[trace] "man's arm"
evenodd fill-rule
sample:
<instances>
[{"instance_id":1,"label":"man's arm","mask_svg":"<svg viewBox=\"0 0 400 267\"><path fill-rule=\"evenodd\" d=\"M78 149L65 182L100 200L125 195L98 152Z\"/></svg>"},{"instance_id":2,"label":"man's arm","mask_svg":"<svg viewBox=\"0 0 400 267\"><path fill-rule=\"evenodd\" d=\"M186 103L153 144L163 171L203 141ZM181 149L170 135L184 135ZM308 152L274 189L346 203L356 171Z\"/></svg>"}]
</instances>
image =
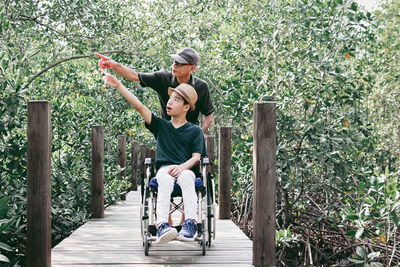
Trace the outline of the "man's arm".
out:
<instances>
[{"instance_id":1,"label":"man's arm","mask_svg":"<svg viewBox=\"0 0 400 267\"><path fill-rule=\"evenodd\" d=\"M125 78L129 80L139 82L140 80L137 72L136 72L132 69L128 67L123 66L110 58L103 56L105 55L98 54L94 54L97 56L101 58L101 60L99 60L99 67L103 69L106 68L110 68L112 69Z\"/></svg>"},{"instance_id":2,"label":"man's arm","mask_svg":"<svg viewBox=\"0 0 400 267\"><path fill-rule=\"evenodd\" d=\"M139 78L138 73L136 72L132 69L128 67L123 66L120 64L115 62L115 63L112 68L112 69L125 78L129 80L138 82L140 81Z\"/></svg>"},{"instance_id":3,"label":"man's arm","mask_svg":"<svg viewBox=\"0 0 400 267\"><path fill-rule=\"evenodd\" d=\"M183 163L179 165L172 165L169 170L168 173L172 176L177 178L184 170L189 170L200 162L201 154L199 153L192 153L192 157L190 159Z\"/></svg>"},{"instance_id":4,"label":"man's arm","mask_svg":"<svg viewBox=\"0 0 400 267\"><path fill-rule=\"evenodd\" d=\"M206 116L205 115L202 121L201 126L201 127L203 131L204 135L205 134L208 128L209 128L213 121L213 113L210 114Z\"/></svg>"},{"instance_id":5,"label":"man's arm","mask_svg":"<svg viewBox=\"0 0 400 267\"><path fill-rule=\"evenodd\" d=\"M116 77L108 73L102 69L100 69L103 74L105 74L105 76L103 76L104 82L108 85L117 88L121 95L125 97L128 102L139 112L144 119L147 124L151 124L152 113L151 112L147 107L140 102L138 98L127 89Z\"/></svg>"}]
</instances>

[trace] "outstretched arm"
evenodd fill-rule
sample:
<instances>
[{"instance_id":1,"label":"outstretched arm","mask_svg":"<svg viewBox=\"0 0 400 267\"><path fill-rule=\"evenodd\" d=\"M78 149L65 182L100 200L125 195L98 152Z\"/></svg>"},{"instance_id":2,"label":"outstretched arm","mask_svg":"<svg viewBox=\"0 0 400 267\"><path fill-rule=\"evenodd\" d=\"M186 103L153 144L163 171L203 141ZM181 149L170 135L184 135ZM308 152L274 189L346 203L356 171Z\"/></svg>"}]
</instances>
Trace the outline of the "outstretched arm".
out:
<instances>
[{"instance_id":1,"label":"outstretched arm","mask_svg":"<svg viewBox=\"0 0 400 267\"><path fill-rule=\"evenodd\" d=\"M105 84L118 89L122 96L124 96L129 103L139 112L144 119L147 124L151 124L152 113L151 112L146 106L141 103L137 97L133 94L114 76L106 72L104 69L100 68L100 71L106 76L103 76L103 77Z\"/></svg>"},{"instance_id":2,"label":"outstretched arm","mask_svg":"<svg viewBox=\"0 0 400 267\"><path fill-rule=\"evenodd\" d=\"M112 69L125 78L132 81L135 81L140 82L139 77L137 72L136 72L132 69L128 67L123 66L110 58L107 57L101 54L95 53L95 55L101 58L99 61L99 67L104 69L105 68L110 68Z\"/></svg>"}]
</instances>

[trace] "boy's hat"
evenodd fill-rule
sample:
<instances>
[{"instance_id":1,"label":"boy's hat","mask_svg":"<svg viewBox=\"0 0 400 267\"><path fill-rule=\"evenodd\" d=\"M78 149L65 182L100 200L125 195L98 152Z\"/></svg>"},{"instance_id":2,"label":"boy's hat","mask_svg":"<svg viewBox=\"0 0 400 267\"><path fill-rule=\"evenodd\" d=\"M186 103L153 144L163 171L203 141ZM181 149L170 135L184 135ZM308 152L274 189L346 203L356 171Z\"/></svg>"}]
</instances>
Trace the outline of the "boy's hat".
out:
<instances>
[{"instance_id":1,"label":"boy's hat","mask_svg":"<svg viewBox=\"0 0 400 267\"><path fill-rule=\"evenodd\" d=\"M188 84L182 83L175 88L169 87L168 90L168 94L171 95L173 91L177 92L179 94L187 101L190 106L192 111L195 110L195 104L198 98L197 92L195 90L192 86Z\"/></svg>"},{"instance_id":2,"label":"boy's hat","mask_svg":"<svg viewBox=\"0 0 400 267\"><path fill-rule=\"evenodd\" d=\"M197 66L199 58L199 56L198 54L194 49L190 48L185 48L181 50L180 50L175 54L173 54L169 55L177 62L183 64L188 64Z\"/></svg>"}]
</instances>

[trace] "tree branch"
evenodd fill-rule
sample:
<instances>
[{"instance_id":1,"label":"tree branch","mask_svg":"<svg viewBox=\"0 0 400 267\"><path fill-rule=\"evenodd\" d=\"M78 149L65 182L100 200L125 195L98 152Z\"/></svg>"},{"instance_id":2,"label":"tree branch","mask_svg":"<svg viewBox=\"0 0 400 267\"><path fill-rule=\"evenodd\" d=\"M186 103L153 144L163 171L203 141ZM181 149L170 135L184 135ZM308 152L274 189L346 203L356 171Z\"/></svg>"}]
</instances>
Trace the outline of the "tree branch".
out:
<instances>
[{"instance_id":1,"label":"tree branch","mask_svg":"<svg viewBox=\"0 0 400 267\"><path fill-rule=\"evenodd\" d=\"M25 92L27 87L37 78L50 69L64 62L71 60L77 59L90 57L94 56L94 53L90 53L92 54L87 54L71 56L72 57L63 58L57 61L52 63L32 76L28 81L22 88L22 89L21 93ZM134 55L138 53L129 52L122 50L112 50L108 51L99 52L97 53L106 54L117 54Z\"/></svg>"}]
</instances>

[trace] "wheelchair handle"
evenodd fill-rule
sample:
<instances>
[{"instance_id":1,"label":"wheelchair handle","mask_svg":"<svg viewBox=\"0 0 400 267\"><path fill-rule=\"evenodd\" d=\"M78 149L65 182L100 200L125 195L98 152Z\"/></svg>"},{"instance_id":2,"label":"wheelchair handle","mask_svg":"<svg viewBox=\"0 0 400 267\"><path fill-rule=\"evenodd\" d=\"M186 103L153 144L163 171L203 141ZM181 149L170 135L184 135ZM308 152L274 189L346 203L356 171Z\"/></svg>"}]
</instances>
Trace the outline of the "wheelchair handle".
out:
<instances>
[{"instance_id":1,"label":"wheelchair handle","mask_svg":"<svg viewBox=\"0 0 400 267\"><path fill-rule=\"evenodd\" d=\"M203 159L202 157L202 165L210 165L211 163L210 164L210 159L208 157L204 157Z\"/></svg>"},{"instance_id":2,"label":"wheelchair handle","mask_svg":"<svg viewBox=\"0 0 400 267\"><path fill-rule=\"evenodd\" d=\"M151 165L152 163L152 158L145 158L144 164L147 165Z\"/></svg>"}]
</instances>

